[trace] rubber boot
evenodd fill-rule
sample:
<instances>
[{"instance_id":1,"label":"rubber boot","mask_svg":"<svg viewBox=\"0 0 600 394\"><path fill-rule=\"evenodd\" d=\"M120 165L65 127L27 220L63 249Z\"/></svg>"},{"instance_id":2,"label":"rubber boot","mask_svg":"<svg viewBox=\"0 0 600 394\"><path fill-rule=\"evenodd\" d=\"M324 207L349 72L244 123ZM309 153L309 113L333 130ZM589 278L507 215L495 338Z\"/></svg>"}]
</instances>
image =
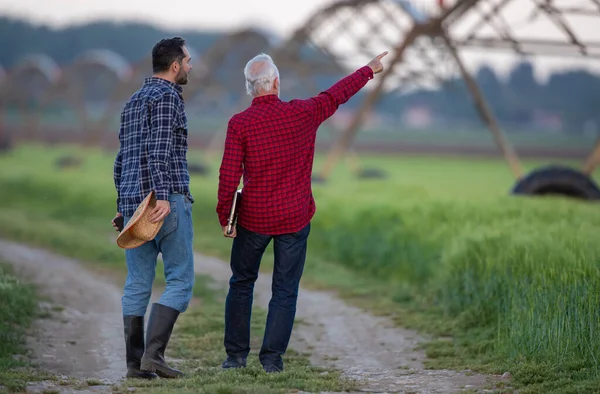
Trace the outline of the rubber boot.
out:
<instances>
[{"instance_id":1,"label":"rubber boot","mask_svg":"<svg viewBox=\"0 0 600 394\"><path fill-rule=\"evenodd\" d=\"M157 375L153 373L141 370L141 359L144 353L144 316L123 316L124 329L124 333L126 352L127 378L152 379L157 378Z\"/></svg>"},{"instance_id":2,"label":"rubber boot","mask_svg":"<svg viewBox=\"0 0 600 394\"><path fill-rule=\"evenodd\" d=\"M141 370L155 373L162 378L177 378L183 376L182 372L169 366L164 359L164 353L170 338L175 323L179 315L179 311L161 304L155 303L152 306L148 324L146 340L146 350L141 361Z\"/></svg>"}]
</instances>

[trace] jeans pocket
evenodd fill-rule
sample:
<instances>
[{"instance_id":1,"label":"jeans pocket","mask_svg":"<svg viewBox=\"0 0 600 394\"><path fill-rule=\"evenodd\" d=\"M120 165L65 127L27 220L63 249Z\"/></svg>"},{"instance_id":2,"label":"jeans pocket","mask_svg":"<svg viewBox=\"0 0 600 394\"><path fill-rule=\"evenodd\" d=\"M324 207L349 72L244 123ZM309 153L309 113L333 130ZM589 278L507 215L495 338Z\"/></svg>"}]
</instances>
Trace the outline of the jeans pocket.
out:
<instances>
[{"instance_id":1,"label":"jeans pocket","mask_svg":"<svg viewBox=\"0 0 600 394\"><path fill-rule=\"evenodd\" d=\"M176 201L170 201L170 212L164 219L162 227L157 235L161 238L171 233L177 229L178 223L178 209Z\"/></svg>"},{"instance_id":2,"label":"jeans pocket","mask_svg":"<svg viewBox=\"0 0 600 394\"><path fill-rule=\"evenodd\" d=\"M186 213L191 214L192 210L192 202L188 199L186 198L184 201L184 208Z\"/></svg>"}]
</instances>

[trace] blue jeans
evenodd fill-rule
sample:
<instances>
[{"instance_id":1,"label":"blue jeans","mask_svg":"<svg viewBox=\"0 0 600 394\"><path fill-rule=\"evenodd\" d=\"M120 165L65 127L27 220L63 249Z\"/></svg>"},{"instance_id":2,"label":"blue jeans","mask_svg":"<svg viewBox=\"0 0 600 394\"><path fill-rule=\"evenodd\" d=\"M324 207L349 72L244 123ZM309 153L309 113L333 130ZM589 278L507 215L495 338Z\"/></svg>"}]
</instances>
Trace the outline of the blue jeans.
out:
<instances>
[{"instance_id":1,"label":"blue jeans","mask_svg":"<svg viewBox=\"0 0 600 394\"><path fill-rule=\"evenodd\" d=\"M133 249L129 249L125 251L128 274L126 279L122 301L123 315L136 316L144 316L150 299L155 276L158 253L162 254L166 287L159 301L160 304L173 308L180 312L184 312L187 308L191 299L195 277L194 272L192 210L192 204L183 194L173 193L169 197L171 211L164 220L163 224L155 239ZM125 217L125 224L129 221L130 217Z\"/></svg>"},{"instance_id":2,"label":"blue jeans","mask_svg":"<svg viewBox=\"0 0 600 394\"><path fill-rule=\"evenodd\" d=\"M260 234L248 230L238 225L236 237L233 241L230 264L232 269L225 309L225 330L224 343L227 354L232 357L247 357L250 350L250 324L254 285L258 277L260 263L264 252L270 241L274 238L274 265L272 281L272 295L269 305L264 336L259 358L262 365L274 365L281 368L283 364L282 357L287 348L294 323L299 285L305 262L310 223L305 228L296 233L273 236Z\"/></svg>"}]
</instances>

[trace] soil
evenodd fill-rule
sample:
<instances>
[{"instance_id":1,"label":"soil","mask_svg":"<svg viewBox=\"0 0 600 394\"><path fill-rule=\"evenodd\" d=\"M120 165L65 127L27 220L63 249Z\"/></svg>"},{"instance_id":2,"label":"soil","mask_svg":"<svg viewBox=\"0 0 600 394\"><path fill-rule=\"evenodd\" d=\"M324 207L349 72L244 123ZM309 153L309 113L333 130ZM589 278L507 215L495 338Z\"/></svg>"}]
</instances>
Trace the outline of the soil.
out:
<instances>
[{"instance_id":1,"label":"soil","mask_svg":"<svg viewBox=\"0 0 600 394\"><path fill-rule=\"evenodd\" d=\"M43 303L49 316L37 320L32 334L28 340L28 346L33 352L34 361L42 371L79 381L79 388L86 392L111 391L111 385L123 379L125 368L120 296L122 291L113 281L88 271L77 261L53 254L47 251L0 240L0 259L13 264L18 274L39 286L40 294L51 301ZM423 368L424 352L415 349L424 340L417 333L396 327L386 318L373 316L362 310L348 305L329 292L301 289L297 309L299 323L295 325L290 347L298 352L309 353L312 364L338 369L346 376L359 382L361 392L448 393L469 389L481 392L492 392L484 388L499 378L475 374L469 371L427 370ZM196 273L209 275L225 288L230 274L229 265L217 259L196 254ZM262 272L255 288L257 305L267 309L270 296L270 275ZM50 386L64 393L75 390L50 382L31 383L27 391L42 392ZM90 379L95 382L90 388Z\"/></svg>"}]
</instances>

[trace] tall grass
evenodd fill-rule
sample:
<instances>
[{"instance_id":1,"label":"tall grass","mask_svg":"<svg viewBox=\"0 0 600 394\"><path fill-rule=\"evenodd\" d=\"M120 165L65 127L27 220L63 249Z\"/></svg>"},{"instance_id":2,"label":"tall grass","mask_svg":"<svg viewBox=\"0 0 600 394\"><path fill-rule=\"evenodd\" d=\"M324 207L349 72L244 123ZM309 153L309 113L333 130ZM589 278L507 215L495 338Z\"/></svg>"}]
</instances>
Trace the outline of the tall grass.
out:
<instances>
[{"instance_id":1,"label":"tall grass","mask_svg":"<svg viewBox=\"0 0 600 394\"><path fill-rule=\"evenodd\" d=\"M600 254L598 206L559 199L522 200L501 197L492 203L461 203L428 201L399 203L385 208L363 208L343 215L338 211L321 212L315 227L316 246L325 255L365 275L375 276L388 285L410 283L414 295L425 296L425 301L438 307L447 316L454 318L464 328L493 327L496 334L494 351L513 357L521 357L558 363L574 358L597 368L600 354L600 317Z\"/></svg>"}]
</instances>

